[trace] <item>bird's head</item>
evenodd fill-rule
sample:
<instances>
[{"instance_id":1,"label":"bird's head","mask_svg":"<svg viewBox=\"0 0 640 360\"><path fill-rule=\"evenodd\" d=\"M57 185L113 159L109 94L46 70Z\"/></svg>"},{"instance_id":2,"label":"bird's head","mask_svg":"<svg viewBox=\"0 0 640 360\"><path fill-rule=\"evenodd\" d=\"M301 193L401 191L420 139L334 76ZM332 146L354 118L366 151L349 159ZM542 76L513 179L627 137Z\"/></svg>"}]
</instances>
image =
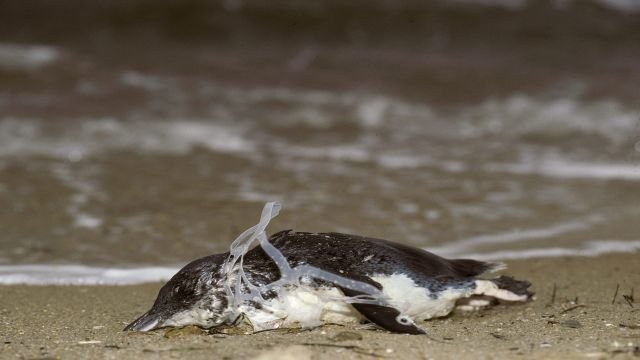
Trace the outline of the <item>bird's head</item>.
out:
<instances>
[{"instance_id":1,"label":"bird's head","mask_svg":"<svg viewBox=\"0 0 640 360\"><path fill-rule=\"evenodd\" d=\"M222 254L205 257L194 261L185 266L164 285L159 292L155 302L150 310L125 327L124 331L148 331L163 327L177 327L189 325L195 325L207 328L221 324L225 321L228 302L224 287L226 276L220 272L226 256Z\"/></svg>"}]
</instances>

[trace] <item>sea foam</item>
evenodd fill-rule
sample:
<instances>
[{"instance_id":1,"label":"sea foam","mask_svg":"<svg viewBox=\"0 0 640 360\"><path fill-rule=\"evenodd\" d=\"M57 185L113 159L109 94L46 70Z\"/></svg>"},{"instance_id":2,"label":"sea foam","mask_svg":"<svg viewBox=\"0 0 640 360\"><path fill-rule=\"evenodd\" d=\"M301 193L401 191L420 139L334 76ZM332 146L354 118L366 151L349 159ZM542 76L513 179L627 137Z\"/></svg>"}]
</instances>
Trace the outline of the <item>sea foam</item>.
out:
<instances>
[{"instance_id":1,"label":"sea foam","mask_svg":"<svg viewBox=\"0 0 640 360\"><path fill-rule=\"evenodd\" d=\"M19 284L38 285L129 285L154 282L163 282L168 280L178 271L180 267L155 267L121 268L96 267L80 265L4 265L0 266L0 284L9 285Z\"/></svg>"},{"instance_id":2,"label":"sea foam","mask_svg":"<svg viewBox=\"0 0 640 360\"><path fill-rule=\"evenodd\" d=\"M0 285L15 285L19 284L34 285L131 285L158 282L164 282L171 278L181 267L175 266L158 266L133 268L115 267L96 267L81 265L42 265L0 265ZM640 240L631 241L627 240L594 240L575 247L557 247L508 250L475 253L467 249L460 248L453 252L448 252L446 257L465 258L471 258L488 261L505 260L522 260L534 258L543 258L567 256L590 257L613 253L630 253L640 251Z\"/></svg>"}]
</instances>

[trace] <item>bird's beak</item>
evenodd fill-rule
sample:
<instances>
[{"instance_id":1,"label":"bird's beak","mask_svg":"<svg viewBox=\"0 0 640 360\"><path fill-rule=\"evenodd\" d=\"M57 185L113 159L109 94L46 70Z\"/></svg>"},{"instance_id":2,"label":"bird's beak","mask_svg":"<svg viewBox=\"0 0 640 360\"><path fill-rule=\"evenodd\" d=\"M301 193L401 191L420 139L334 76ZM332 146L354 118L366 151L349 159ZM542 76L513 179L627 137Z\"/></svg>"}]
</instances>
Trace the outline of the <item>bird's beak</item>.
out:
<instances>
[{"instance_id":1,"label":"bird's beak","mask_svg":"<svg viewBox=\"0 0 640 360\"><path fill-rule=\"evenodd\" d=\"M141 316L137 319L125 327L122 331L137 331L144 332L152 330L157 328L161 326L162 318L159 314L149 311Z\"/></svg>"}]
</instances>

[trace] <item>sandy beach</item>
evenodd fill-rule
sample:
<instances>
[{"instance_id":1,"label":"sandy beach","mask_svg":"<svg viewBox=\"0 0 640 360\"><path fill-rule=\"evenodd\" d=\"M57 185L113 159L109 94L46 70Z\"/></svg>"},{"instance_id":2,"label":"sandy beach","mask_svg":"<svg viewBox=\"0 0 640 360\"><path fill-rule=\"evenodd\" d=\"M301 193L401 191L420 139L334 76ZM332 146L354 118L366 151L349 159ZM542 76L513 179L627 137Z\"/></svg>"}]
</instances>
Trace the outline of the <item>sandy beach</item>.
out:
<instances>
[{"instance_id":1,"label":"sandy beach","mask_svg":"<svg viewBox=\"0 0 640 360\"><path fill-rule=\"evenodd\" d=\"M0 286L1 357L6 359L135 358L163 359L170 358L210 359L281 358L303 359L372 358L425 359L460 358L634 358L640 356L640 306L632 293L640 288L640 263L638 253L610 255L593 258L558 258L511 261L505 273L532 281L536 297L535 301L520 305L500 305L474 313L456 313L451 316L421 324L429 331L427 336L393 334L385 331L353 328L332 325L310 330L280 330L248 335L210 334L196 328L188 328L177 331L164 329L147 333L124 333L121 328L151 306L160 284L129 286Z\"/></svg>"},{"instance_id":2,"label":"sandy beach","mask_svg":"<svg viewBox=\"0 0 640 360\"><path fill-rule=\"evenodd\" d=\"M0 0L0 285L0 359L556 359L640 359L640 124L640 0L458 0L410 1L114 0ZM422 324L427 336L395 334L368 326L350 327L331 325L313 329L283 329L249 335L192 328L162 329L147 333L122 332L124 327L150 308L164 279L189 260L228 250L234 238L257 222L264 203L279 200L283 211L269 226L267 233L285 230L355 234L400 242L445 256L508 261L504 274L531 281L536 300L523 304L501 304L473 313L457 312Z\"/></svg>"}]
</instances>

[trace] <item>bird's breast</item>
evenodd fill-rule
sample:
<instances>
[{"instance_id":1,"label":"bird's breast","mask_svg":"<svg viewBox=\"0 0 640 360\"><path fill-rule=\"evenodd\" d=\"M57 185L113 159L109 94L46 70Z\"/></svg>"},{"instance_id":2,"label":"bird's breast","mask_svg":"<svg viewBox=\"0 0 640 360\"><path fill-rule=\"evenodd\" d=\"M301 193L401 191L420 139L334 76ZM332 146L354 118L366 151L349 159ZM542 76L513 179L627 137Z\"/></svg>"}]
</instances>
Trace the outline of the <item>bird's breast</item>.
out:
<instances>
[{"instance_id":1,"label":"bird's breast","mask_svg":"<svg viewBox=\"0 0 640 360\"><path fill-rule=\"evenodd\" d=\"M259 331L284 327L296 327L309 328L328 323L342 324L347 323L356 323L364 319L351 305L341 300L344 296L340 290L331 286L312 287L307 285L288 289L283 289L279 295L263 302L258 306L247 304L241 306L240 310L251 323L255 331Z\"/></svg>"}]
</instances>

